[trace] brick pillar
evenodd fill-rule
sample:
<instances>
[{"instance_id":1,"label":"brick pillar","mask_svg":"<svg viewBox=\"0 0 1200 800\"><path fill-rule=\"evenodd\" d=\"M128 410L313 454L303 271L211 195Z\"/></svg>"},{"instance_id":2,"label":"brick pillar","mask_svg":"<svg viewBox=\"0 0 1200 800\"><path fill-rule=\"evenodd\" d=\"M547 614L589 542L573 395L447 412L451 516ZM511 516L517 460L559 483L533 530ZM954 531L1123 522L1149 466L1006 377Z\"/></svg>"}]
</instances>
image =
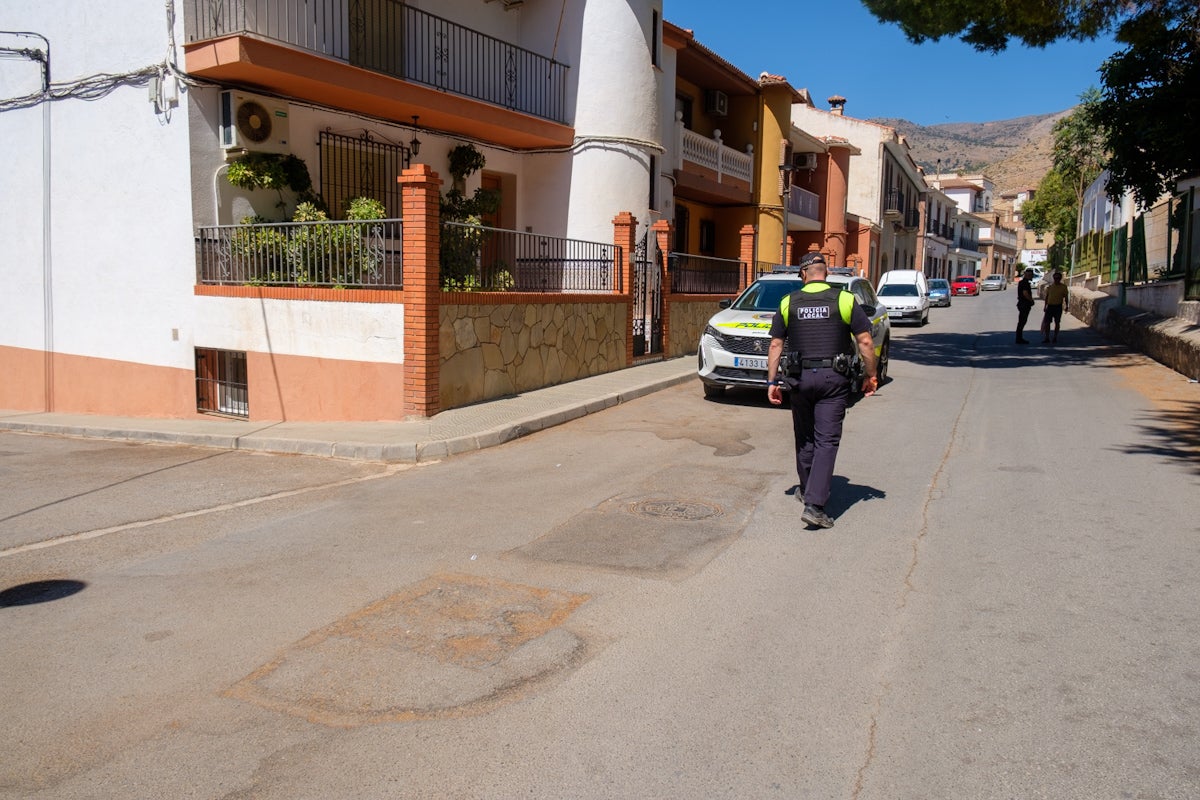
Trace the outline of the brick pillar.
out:
<instances>
[{"instance_id":1,"label":"brick pillar","mask_svg":"<svg viewBox=\"0 0 1200 800\"><path fill-rule=\"evenodd\" d=\"M671 289L670 276L667 269L668 255L671 249L671 243L673 236L673 224L670 220L660 219L653 224L652 231L658 246L658 250L661 255L659 266L662 284L662 338L664 354L671 352L669 344L671 306L669 300L672 293Z\"/></svg>"},{"instance_id":2,"label":"brick pillar","mask_svg":"<svg viewBox=\"0 0 1200 800\"><path fill-rule=\"evenodd\" d=\"M619 293L623 292L628 299L627 305L626 336L626 365L633 365L633 333L634 303L638 300L634 296L633 259L636 246L636 230L637 222L631 212L621 212L613 219L614 237L614 244L620 254L617 268L620 282L613 289Z\"/></svg>"},{"instance_id":3,"label":"brick pillar","mask_svg":"<svg viewBox=\"0 0 1200 800\"><path fill-rule=\"evenodd\" d=\"M739 230L740 240L740 259L743 264L743 268L739 290L745 288L754 280L756 267L755 246L756 230L754 226L746 224Z\"/></svg>"},{"instance_id":4,"label":"brick pillar","mask_svg":"<svg viewBox=\"0 0 1200 800\"><path fill-rule=\"evenodd\" d=\"M441 290L439 280L440 236L440 178L427 164L419 164L403 171L398 179L402 191L404 310L404 411L406 416L428 417L438 413L440 401L440 308Z\"/></svg>"}]
</instances>

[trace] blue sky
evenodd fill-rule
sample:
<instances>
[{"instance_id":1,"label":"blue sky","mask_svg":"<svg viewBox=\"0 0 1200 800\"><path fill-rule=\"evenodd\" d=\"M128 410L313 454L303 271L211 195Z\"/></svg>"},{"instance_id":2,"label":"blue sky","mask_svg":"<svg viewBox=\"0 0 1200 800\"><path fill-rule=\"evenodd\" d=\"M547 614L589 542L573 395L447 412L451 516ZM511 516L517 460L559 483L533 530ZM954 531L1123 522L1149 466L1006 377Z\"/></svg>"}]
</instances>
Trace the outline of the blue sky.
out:
<instances>
[{"instance_id":1,"label":"blue sky","mask_svg":"<svg viewBox=\"0 0 1200 800\"><path fill-rule=\"evenodd\" d=\"M847 98L846 114L858 118L899 117L924 125L958 122L985 122L1069 110L1088 86L1100 87L1099 65L1119 48L1110 38L1087 43L1059 42L1042 50L1013 46L1000 55L981 54L957 40L911 45L897 26L878 22L858 0L743 0L742 4L707 0L664 0L664 17L672 23L694 31L697 40L752 77L764 71L785 76L794 87L808 89L818 109L828 109L826 98L837 93Z\"/></svg>"}]
</instances>

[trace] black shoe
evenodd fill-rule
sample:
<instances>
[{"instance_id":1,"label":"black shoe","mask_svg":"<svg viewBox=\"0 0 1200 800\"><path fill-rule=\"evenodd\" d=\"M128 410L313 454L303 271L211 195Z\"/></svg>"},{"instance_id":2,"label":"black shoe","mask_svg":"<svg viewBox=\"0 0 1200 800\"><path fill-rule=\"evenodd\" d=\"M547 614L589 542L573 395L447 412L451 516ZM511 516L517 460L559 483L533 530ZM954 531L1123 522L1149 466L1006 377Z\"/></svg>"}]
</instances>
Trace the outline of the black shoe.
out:
<instances>
[{"instance_id":1,"label":"black shoe","mask_svg":"<svg viewBox=\"0 0 1200 800\"><path fill-rule=\"evenodd\" d=\"M821 508L814 505L806 504L803 512L800 518L807 524L819 528L831 528L835 525L833 519Z\"/></svg>"},{"instance_id":2,"label":"black shoe","mask_svg":"<svg viewBox=\"0 0 1200 800\"><path fill-rule=\"evenodd\" d=\"M1020 338L1015 340L1015 343L1020 344L1027 344L1030 342L1024 338Z\"/></svg>"}]
</instances>

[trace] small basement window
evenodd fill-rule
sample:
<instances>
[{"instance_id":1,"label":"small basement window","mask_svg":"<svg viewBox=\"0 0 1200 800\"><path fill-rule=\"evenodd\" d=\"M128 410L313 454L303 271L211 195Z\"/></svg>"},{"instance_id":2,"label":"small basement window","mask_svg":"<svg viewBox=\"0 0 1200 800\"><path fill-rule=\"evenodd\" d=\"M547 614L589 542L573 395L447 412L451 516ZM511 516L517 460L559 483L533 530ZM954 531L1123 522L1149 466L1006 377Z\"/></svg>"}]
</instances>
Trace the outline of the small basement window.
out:
<instances>
[{"instance_id":1,"label":"small basement window","mask_svg":"<svg viewBox=\"0 0 1200 800\"><path fill-rule=\"evenodd\" d=\"M203 348L195 348L196 374L197 412L219 414L249 419L246 356L245 352Z\"/></svg>"}]
</instances>

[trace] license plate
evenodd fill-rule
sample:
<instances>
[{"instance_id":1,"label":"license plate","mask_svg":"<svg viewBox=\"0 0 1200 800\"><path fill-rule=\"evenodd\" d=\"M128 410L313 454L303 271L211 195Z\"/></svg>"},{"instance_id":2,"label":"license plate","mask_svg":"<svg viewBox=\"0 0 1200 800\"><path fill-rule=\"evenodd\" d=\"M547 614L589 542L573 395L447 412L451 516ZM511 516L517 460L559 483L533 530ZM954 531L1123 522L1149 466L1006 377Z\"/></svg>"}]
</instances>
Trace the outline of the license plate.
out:
<instances>
[{"instance_id":1,"label":"license plate","mask_svg":"<svg viewBox=\"0 0 1200 800\"><path fill-rule=\"evenodd\" d=\"M767 370L767 359L763 358L743 357L734 357L734 367L759 370Z\"/></svg>"}]
</instances>

